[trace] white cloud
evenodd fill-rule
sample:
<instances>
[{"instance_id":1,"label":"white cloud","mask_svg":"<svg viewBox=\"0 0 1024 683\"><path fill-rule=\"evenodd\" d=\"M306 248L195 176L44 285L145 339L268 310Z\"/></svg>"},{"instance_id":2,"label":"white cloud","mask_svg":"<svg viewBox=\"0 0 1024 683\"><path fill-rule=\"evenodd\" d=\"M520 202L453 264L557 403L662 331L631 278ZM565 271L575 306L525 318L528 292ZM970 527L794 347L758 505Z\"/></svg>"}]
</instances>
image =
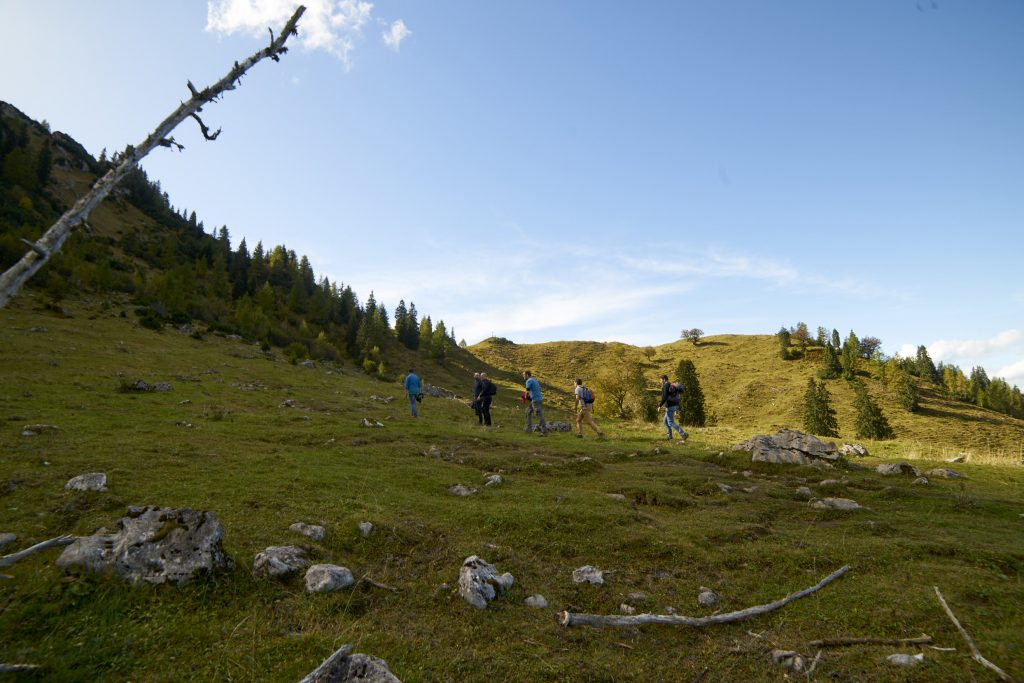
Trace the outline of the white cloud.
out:
<instances>
[{"instance_id":1,"label":"white cloud","mask_svg":"<svg viewBox=\"0 0 1024 683\"><path fill-rule=\"evenodd\" d=\"M351 54L367 23L371 20L374 4L360 0L304 0L307 9L299 22L298 42L306 50L323 50L342 60L348 69L351 65ZM267 28L279 30L297 8L296 0L209 0L207 30L229 34L238 32L259 36L267 36Z\"/></svg>"},{"instance_id":2,"label":"white cloud","mask_svg":"<svg viewBox=\"0 0 1024 683\"><path fill-rule=\"evenodd\" d=\"M1024 346L1024 332L1014 329L1001 332L996 336L986 340L938 340L929 345L928 350L934 361L984 357L1019 345Z\"/></svg>"},{"instance_id":3,"label":"white cloud","mask_svg":"<svg viewBox=\"0 0 1024 683\"><path fill-rule=\"evenodd\" d=\"M1005 379L1009 384L1019 386L1024 386L1024 360L1020 360L999 369L995 372L995 376Z\"/></svg>"},{"instance_id":4,"label":"white cloud","mask_svg":"<svg viewBox=\"0 0 1024 683\"><path fill-rule=\"evenodd\" d=\"M386 45L397 52L402 42L413 33L407 28L403 21L399 19L391 24L390 29L382 34L383 40Z\"/></svg>"}]
</instances>

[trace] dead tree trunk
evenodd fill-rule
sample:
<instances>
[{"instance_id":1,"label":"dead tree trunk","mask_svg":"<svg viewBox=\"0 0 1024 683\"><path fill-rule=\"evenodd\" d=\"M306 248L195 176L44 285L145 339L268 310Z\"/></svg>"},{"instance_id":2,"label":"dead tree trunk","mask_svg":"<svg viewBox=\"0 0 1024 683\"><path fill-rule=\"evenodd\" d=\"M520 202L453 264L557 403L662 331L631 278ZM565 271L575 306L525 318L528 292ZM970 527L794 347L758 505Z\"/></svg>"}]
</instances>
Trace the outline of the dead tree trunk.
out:
<instances>
[{"instance_id":1,"label":"dead tree trunk","mask_svg":"<svg viewBox=\"0 0 1024 683\"><path fill-rule=\"evenodd\" d=\"M290 36L297 34L297 24L306 7L299 5L276 39L270 30L271 41L269 46L255 53L242 62L237 62L225 76L213 85L198 92L191 82L186 83L192 96L162 122L137 146L128 146L121 157L120 163L97 181L89 192L81 198L67 211L35 242L25 242L30 249L16 264L0 275L0 308L4 307L12 295L60 249L75 227L85 223L89 214L110 192L123 177L144 157L157 146L184 148L169 135L174 128L187 118L196 118L207 141L215 139L221 130L211 133L198 115L203 105L216 99L239 84L242 76L255 64L268 57L276 61L287 51L285 43Z\"/></svg>"}]
</instances>

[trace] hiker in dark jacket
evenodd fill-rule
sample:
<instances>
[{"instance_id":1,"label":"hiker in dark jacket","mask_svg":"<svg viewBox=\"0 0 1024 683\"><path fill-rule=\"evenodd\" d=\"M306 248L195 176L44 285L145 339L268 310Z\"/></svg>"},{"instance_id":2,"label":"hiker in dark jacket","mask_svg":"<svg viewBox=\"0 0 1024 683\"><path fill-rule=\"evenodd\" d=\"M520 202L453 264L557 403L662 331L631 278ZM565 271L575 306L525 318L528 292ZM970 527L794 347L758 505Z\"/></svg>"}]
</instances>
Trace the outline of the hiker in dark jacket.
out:
<instances>
[{"instance_id":1,"label":"hiker in dark jacket","mask_svg":"<svg viewBox=\"0 0 1024 683\"><path fill-rule=\"evenodd\" d=\"M496 388L485 373L480 373L481 390L478 398L479 409L483 419L484 426L492 426L490 408L493 396L495 394Z\"/></svg>"},{"instance_id":2,"label":"hiker in dark jacket","mask_svg":"<svg viewBox=\"0 0 1024 683\"><path fill-rule=\"evenodd\" d=\"M681 387L677 384L669 382L667 375L662 374L660 377L662 387L661 398L659 405L659 411L663 405L665 408L665 416L663 420L667 433L668 440L672 440L673 429L678 431L681 441L685 441L689 436L674 420L675 413L679 410L679 403L681 396Z\"/></svg>"},{"instance_id":3,"label":"hiker in dark jacket","mask_svg":"<svg viewBox=\"0 0 1024 683\"><path fill-rule=\"evenodd\" d=\"M478 418L478 424L483 424L483 419L481 405L481 388L482 382L481 377L482 373L478 372L474 373L473 398L472 406Z\"/></svg>"}]
</instances>

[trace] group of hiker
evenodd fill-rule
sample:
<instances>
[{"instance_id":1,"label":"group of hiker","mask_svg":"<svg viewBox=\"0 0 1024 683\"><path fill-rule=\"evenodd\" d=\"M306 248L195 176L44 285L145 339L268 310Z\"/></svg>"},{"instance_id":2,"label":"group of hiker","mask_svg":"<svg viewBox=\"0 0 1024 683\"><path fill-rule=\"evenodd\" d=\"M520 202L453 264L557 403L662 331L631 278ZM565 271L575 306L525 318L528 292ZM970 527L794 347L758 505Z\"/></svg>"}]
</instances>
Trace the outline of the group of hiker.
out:
<instances>
[{"instance_id":1,"label":"group of hiker","mask_svg":"<svg viewBox=\"0 0 1024 683\"><path fill-rule=\"evenodd\" d=\"M662 422L666 430L667 439L671 441L675 432L682 443L689 436L675 420L675 414L679 411L683 388L680 383L670 382L667 375L663 374L659 377L661 384L661 398L658 408L659 414L664 407ZM548 428L543 413L543 397L539 381L533 376L531 370L525 370L523 374L524 384L521 401L525 409L526 424L524 431L530 433L534 432L534 418L537 419L540 436L547 436ZM595 393L585 385L582 379L576 378L574 392L576 408L576 438L583 438L583 425L588 425L601 440L607 437L596 423L593 416ZM492 426L490 409L497 387L484 372L476 372L474 376L472 405L480 426ZM417 404L422 400L421 381L411 367L404 381L404 387L408 395L412 417L418 417Z\"/></svg>"}]
</instances>

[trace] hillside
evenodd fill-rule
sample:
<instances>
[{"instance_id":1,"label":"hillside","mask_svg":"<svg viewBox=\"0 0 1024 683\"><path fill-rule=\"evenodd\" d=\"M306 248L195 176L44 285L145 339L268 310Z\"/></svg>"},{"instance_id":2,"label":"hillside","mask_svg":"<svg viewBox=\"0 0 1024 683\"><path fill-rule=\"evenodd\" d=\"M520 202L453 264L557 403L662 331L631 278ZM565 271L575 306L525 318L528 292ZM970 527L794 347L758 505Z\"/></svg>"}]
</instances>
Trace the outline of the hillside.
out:
<instances>
[{"instance_id":1,"label":"hillside","mask_svg":"<svg viewBox=\"0 0 1024 683\"><path fill-rule=\"evenodd\" d=\"M522 345L491 338L469 348L473 354L507 371L530 369L565 407L571 405L571 388L577 376L591 382L606 368L631 361L641 364L651 389L659 387L657 377L663 373L672 377L680 360L689 359L695 364L712 422L705 431L708 440L732 444L758 433L773 433L781 427L801 428L804 396L808 378L814 377L819 365L817 354L805 360L781 360L776 337L765 335L724 335L707 337L697 347L685 340L655 347L655 353L649 360L640 348L617 343L561 342ZM920 457L947 458L962 452L980 460L1015 464L1024 460L1024 421L966 403L946 399L938 387L914 378L921 390L921 409L911 414L899 406L894 396L871 373L871 364L864 360L858 373L896 431L896 440L872 443L869 447L882 454L909 458ZM854 442L854 392L849 382L840 379L827 381L840 427L840 438Z\"/></svg>"},{"instance_id":2,"label":"hillside","mask_svg":"<svg viewBox=\"0 0 1024 683\"><path fill-rule=\"evenodd\" d=\"M123 300L69 297L57 311L31 292L0 312L0 414L4 419L0 467L0 531L18 535L4 553L62 534L114 528L128 506L151 504L213 511L225 526L225 547L237 568L178 588L127 584L115 577L65 574L53 565L60 550L45 551L3 569L13 577L0 583L0 662L42 665L18 680L298 680L343 642L385 660L402 681L778 680L786 674L766 653L772 646L815 655L810 639L828 637L915 637L924 632L953 653L929 650L917 674L923 681L985 679L936 602L931 586L939 586L986 656L1019 677L1024 659L1021 525L1023 469L972 463L956 466L967 478L915 487L908 478L884 478L867 468L881 461L873 456L833 472L753 463L744 454L718 453L711 434L696 433L687 446L666 451L655 428L605 421L608 443L553 433L548 439L522 433L515 392L498 392L495 429L479 430L463 402L426 398L421 419L412 420L402 399L385 404L371 397L400 395L400 385L372 378L351 363L322 363L311 369L289 363L281 353L209 330L198 336L143 328ZM698 629L659 625L624 629L563 628L553 619L557 610L615 615L629 601L640 611L704 615L764 604L812 584L847 563L851 572L812 596L753 620ZM301 578L258 580L250 574L256 552L283 543L302 545L313 561L340 564L395 591L364 583L332 595L307 594ZM818 679L902 681L908 674L884 662L892 647L864 646L824 650ZM470 607L454 592L460 564L474 553L514 576L514 585L483 611ZM852 513L813 509L797 488L855 499L868 508ZM65 481L86 471L107 473L109 490L92 494L64 490ZM609 572L604 586L573 584L572 570L589 564ZM322 523L328 535L316 542L288 530L292 522ZM137 380L170 383L169 392L138 392L127 389ZM713 588L721 602L710 609L696 604L700 586ZM479 491L463 499L445 489L460 482ZM546 596L546 610L523 605L533 593ZM36 436L21 435L26 425L53 425ZM484 488L484 475L497 471L505 482ZM365 539L355 529L364 520L377 528ZM381 421L383 428L362 428L363 418ZM943 464L920 459L921 468Z\"/></svg>"}]
</instances>

